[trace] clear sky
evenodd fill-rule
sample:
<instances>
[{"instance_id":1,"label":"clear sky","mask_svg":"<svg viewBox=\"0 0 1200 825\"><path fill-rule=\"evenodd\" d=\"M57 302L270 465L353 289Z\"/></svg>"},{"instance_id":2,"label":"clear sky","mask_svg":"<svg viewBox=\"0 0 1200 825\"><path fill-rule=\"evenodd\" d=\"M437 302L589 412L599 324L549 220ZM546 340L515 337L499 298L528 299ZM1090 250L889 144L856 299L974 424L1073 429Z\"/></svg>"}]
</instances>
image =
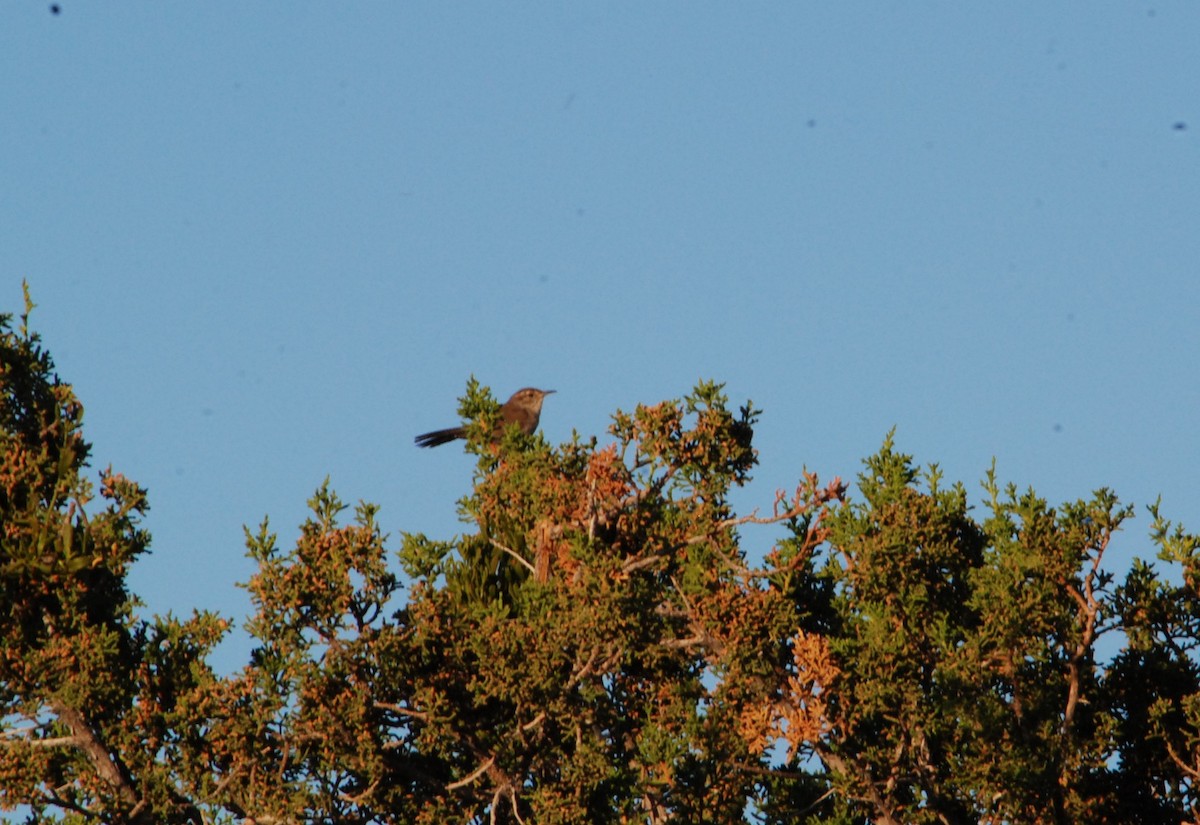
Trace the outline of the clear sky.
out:
<instances>
[{"instance_id":1,"label":"clear sky","mask_svg":"<svg viewBox=\"0 0 1200 825\"><path fill-rule=\"evenodd\" d=\"M402 530L448 538L462 530L454 502L468 490L473 463L457 445L422 452L412 436L455 423L456 400L472 373L503 399L523 385L553 388L542 418L548 439L601 435L614 409L684 395L699 377L724 381L735 406L748 398L765 411L755 438L762 462L739 507L769 506L776 488L792 488L802 469L851 478L894 425L899 448L967 483L973 495L994 455L1000 476L1060 503L1107 485L1140 508L1111 562L1151 555L1144 505L1162 493L1165 513L1200 531L1200 4L1189 2L621 3L169 3L9 0L0 5L0 310L20 311L20 280L31 282L35 326L83 400L96 470L110 464L150 488L153 554L137 564L130 583L154 612L210 607L238 620L249 610L242 528L268 515L288 546L306 512L305 501L327 474L345 501L376 501L395 547ZM745 534L750 551L763 552L778 533L765 528Z\"/></svg>"}]
</instances>

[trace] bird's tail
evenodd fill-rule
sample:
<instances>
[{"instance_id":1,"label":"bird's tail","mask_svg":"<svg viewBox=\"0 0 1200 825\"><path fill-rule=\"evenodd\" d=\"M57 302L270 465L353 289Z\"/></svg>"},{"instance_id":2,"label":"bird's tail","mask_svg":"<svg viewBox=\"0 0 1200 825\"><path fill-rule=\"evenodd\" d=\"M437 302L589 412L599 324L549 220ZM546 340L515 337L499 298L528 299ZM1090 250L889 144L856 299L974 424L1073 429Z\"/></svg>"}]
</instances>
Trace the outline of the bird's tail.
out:
<instances>
[{"instance_id":1,"label":"bird's tail","mask_svg":"<svg viewBox=\"0 0 1200 825\"><path fill-rule=\"evenodd\" d=\"M426 433L416 436L414 440L417 446L424 448L438 446L447 443L456 439L465 438L465 430L461 427L455 427Z\"/></svg>"}]
</instances>

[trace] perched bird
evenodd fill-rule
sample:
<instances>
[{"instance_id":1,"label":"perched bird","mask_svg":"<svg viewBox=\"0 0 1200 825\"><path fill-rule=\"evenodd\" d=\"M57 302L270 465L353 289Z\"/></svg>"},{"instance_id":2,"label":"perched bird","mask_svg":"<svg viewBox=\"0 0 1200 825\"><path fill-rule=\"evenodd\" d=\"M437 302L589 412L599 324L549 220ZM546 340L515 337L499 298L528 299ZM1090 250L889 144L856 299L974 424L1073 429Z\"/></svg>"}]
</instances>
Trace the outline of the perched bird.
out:
<instances>
[{"instance_id":1,"label":"perched bird","mask_svg":"<svg viewBox=\"0 0 1200 825\"><path fill-rule=\"evenodd\" d=\"M501 426L493 435L493 441L497 441L508 426L516 423L525 434L531 434L537 429L544 397L556 391L531 388L522 388L515 393L501 407ZM463 426L424 433L415 437L415 443L420 447L435 447L466 436L466 431Z\"/></svg>"}]
</instances>

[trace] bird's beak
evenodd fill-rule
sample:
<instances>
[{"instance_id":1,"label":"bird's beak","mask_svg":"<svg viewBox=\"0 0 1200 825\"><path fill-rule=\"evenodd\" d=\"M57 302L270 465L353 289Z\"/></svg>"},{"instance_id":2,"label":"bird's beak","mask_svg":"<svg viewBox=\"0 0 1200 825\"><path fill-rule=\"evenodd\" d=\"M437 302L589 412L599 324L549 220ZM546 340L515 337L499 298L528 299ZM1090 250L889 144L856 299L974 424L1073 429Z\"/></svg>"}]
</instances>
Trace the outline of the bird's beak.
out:
<instances>
[{"instance_id":1,"label":"bird's beak","mask_svg":"<svg viewBox=\"0 0 1200 825\"><path fill-rule=\"evenodd\" d=\"M543 390L542 392L542 396L552 394L556 392L556 390Z\"/></svg>"}]
</instances>

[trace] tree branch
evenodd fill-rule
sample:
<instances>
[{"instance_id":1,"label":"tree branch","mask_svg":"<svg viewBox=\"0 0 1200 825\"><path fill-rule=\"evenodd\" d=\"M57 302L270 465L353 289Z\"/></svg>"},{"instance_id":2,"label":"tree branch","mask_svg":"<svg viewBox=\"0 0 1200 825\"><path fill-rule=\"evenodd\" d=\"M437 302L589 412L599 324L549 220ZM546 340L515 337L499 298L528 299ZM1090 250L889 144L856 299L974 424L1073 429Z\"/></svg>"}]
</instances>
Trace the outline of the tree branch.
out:
<instances>
[{"instance_id":1,"label":"tree branch","mask_svg":"<svg viewBox=\"0 0 1200 825\"><path fill-rule=\"evenodd\" d=\"M489 539L490 543L495 547L510 555L530 571L530 573L536 575L537 571L533 565L514 551L494 539Z\"/></svg>"},{"instance_id":2,"label":"tree branch","mask_svg":"<svg viewBox=\"0 0 1200 825\"><path fill-rule=\"evenodd\" d=\"M22 738L0 740L0 747L5 747L26 746L32 748L41 748L71 746L80 746L81 743L78 737L71 736L40 739Z\"/></svg>"},{"instance_id":3,"label":"tree branch","mask_svg":"<svg viewBox=\"0 0 1200 825\"><path fill-rule=\"evenodd\" d=\"M495 763L495 755L490 757L472 773L462 779L446 785L446 790L455 790L470 784L476 779L487 771Z\"/></svg>"},{"instance_id":4,"label":"tree branch","mask_svg":"<svg viewBox=\"0 0 1200 825\"><path fill-rule=\"evenodd\" d=\"M84 753L101 780L113 790L121 801L130 808L128 819L134 823L150 823L154 819L149 814L145 800L139 798L137 791L120 764L116 761L82 712L69 706L57 697L47 702L49 709L72 731L72 736L63 738L72 740L72 744Z\"/></svg>"}]
</instances>

